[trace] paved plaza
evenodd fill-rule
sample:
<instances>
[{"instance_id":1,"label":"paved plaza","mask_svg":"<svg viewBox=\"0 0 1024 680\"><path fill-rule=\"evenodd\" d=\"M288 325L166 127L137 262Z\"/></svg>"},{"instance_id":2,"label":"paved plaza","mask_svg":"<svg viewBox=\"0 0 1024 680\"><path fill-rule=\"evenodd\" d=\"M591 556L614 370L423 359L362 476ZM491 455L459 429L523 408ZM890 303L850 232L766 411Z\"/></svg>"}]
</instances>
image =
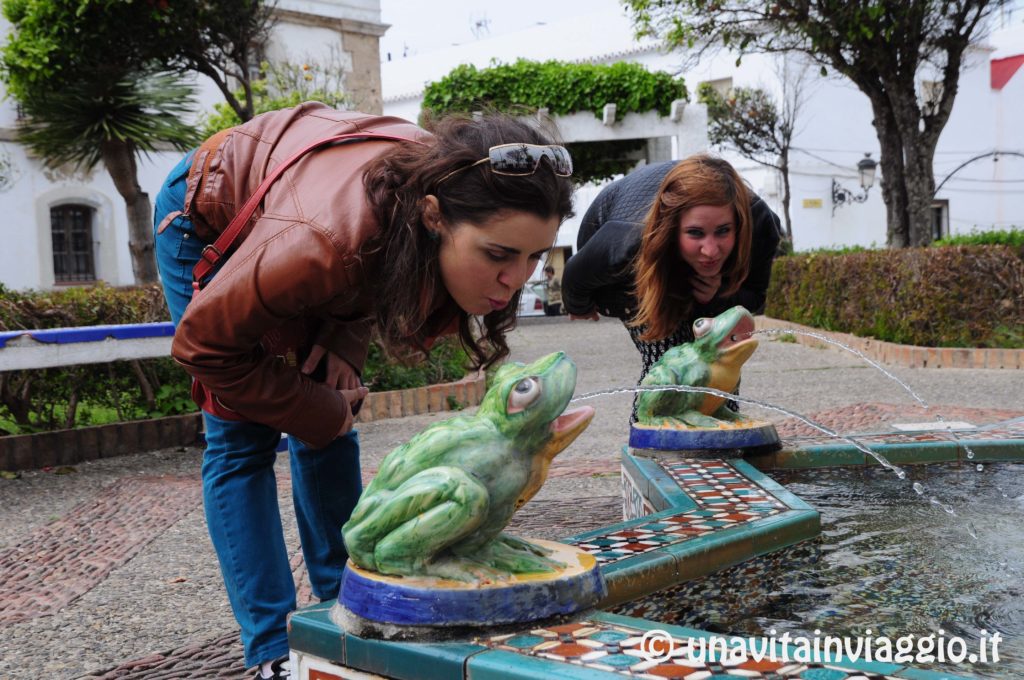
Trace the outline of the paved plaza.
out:
<instances>
[{"instance_id":1,"label":"paved plaza","mask_svg":"<svg viewBox=\"0 0 1024 680\"><path fill-rule=\"evenodd\" d=\"M201 448L172 448L45 471L25 471L17 480L0 479L0 667L1 678L244 678L241 648L204 523L199 480ZM982 424L1024 415L1024 380L1019 370L889 369L931 407L926 410L902 388L860 359L833 349L815 349L764 337L762 345L744 368L741 394L801 414L842 433L885 429L890 423L932 421L939 417ZM552 465L548 482L513 521L513 532L550 540L621 520L618 456L627 439L632 394L617 394L589 400L599 413L592 424ZM513 359L528 361L560 348L579 366L577 395L633 385L639 372L640 360L621 324L605 319L597 323L544 317L523 320L510 338ZM360 426L365 483L388 452L444 414L378 421ZM287 453L276 463L282 512L298 583L305 583L289 495ZM779 412L744 409L776 422L782 437L809 434L808 427ZM308 588L300 588L300 605L310 602Z\"/></svg>"}]
</instances>

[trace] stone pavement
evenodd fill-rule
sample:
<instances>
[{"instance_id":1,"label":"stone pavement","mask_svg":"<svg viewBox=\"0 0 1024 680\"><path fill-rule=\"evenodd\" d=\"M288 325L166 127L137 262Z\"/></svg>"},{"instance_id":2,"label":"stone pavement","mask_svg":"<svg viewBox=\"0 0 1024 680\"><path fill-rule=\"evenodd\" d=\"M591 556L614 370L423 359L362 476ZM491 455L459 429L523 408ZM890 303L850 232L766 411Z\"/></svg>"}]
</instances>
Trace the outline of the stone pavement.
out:
<instances>
[{"instance_id":1,"label":"stone pavement","mask_svg":"<svg viewBox=\"0 0 1024 680\"><path fill-rule=\"evenodd\" d=\"M204 524L199 485L200 449L182 447L89 462L67 469L24 472L18 480L0 480L0 660L1 678L244 678L241 649ZM741 394L805 414L840 432L876 431L893 422L935 420L937 416L981 424L1024 415L1024 378L1018 370L890 369L931 406L926 411L904 389L858 359L835 350L814 349L766 338L745 368ZM618 455L627 438L632 395L618 394L589 401L599 410L593 425L553 463L547 485L513 520L513 531L538 538L559 538L620 520ZM564 349L579 365L578 394L634 384L640 361L622 326L612 321L570 322L564 318L524 319L510 339L514 359L528 361L555 349ZM424 415L361 425L364 477L369 480L384 454L442 415ZM277 463L280 500L297 582L305 582L288 490L288 469L284 454ZM777 422L782 437L809 433L807 427L772 411L760 415ZM308 587L299 588L300 603L309 602Z\"/></svg>"}]
</instances>

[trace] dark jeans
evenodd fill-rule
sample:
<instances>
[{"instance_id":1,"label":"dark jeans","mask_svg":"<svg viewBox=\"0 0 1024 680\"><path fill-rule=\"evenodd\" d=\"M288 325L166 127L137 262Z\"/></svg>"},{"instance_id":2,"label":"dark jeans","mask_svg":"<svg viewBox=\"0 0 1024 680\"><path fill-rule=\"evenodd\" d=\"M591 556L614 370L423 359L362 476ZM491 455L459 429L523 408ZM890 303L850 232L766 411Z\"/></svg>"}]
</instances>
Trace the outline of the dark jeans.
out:
<instances>
[{"instance_id":1,"label":"dark jeans","mask_svg":"<svg viewBox=\"0 0 1024 680\"><path fill-rule=\"evenodd\" d=\"M216 551L232 609L240 627L248 666L288 655L286 615L296 607L295 585L282 529L274 464L281 432L257 423L226 420L204 413L207 446L202 467L204 505L209 532ZM347 559L341 532L361 493L358 435L354 430L323 449L312 449L291 436L288 440L292 493L302 551L314 595L321 599L337 598L342 570ZM159 271L172 321L177 325L192 297L191 273L204 245L195 235L191 221L180 215L155 240ZM156 199L155 224L183 206L186 177L192 160L189 153L170 174Z\"/></svg>"}]
</instances>

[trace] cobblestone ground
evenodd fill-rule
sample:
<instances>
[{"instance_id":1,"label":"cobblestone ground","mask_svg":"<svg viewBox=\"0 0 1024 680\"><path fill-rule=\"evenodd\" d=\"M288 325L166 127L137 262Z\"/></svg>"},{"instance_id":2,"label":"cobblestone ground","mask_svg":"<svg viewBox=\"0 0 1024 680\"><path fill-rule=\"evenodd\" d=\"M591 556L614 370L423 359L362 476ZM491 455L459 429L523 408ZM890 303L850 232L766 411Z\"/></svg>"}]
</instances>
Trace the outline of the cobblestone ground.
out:
<instances>
[{"instance_id":1,"label":"cobblestone ground","mask_svg":"<svg viewBox=\"0 0 1024 680\"><path fill-rule=\"evenodd\" d=\"M85 463L68 469L24 472L17 480L0 480L0 624L0 678L247 678L237 633L204 526L198 472L202 453L195 449L172 449ZM819 423L845 433L885 429L890 423L944 419L988 423L1024 414L1024 383L1018 371L900 370L897 375L934 406L924 411L904 390L855 359L833 350L818 350L787 343L765 342L745 368L742 394L808 414ZM619 394L591 400L599 416L574 445L553 462L547 484L513 520L512 532L552 540L620 520L618 456L627 437L631 395ZM562 318L526 322L512 335L513 359L529 361L554 348L564 349L579 365L578 394L634 384L640 363L622 327L612 323L570 323ZM386 453L441 416L433 415L370 423L362 427L364 481L369 479ZM286 455L277 464L279 495L301 605L311 601L291 511ZM782 437L815 433L813 429L771 411Z\"/></svg>"}]
</instances>

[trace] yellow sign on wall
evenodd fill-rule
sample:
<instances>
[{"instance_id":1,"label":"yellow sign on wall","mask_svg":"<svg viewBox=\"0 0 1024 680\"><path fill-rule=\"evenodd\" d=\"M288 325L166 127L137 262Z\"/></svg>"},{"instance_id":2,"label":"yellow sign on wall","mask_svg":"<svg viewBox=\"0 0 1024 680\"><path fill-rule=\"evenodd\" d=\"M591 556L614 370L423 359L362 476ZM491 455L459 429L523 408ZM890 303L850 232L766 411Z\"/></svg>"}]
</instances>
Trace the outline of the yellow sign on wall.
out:
<instances>
[{"instance_id":1,"label":"yellow sign on wall","mask_svg":"<svg viewBox=\"0 0 1024 680\"><path fill-rule=\"evenodd\" d=\"M803 208L810 208L819 209L823 207L823 203L822 199L818 198L805 198L802 202Z\"/></svg>"}]
</instances>

